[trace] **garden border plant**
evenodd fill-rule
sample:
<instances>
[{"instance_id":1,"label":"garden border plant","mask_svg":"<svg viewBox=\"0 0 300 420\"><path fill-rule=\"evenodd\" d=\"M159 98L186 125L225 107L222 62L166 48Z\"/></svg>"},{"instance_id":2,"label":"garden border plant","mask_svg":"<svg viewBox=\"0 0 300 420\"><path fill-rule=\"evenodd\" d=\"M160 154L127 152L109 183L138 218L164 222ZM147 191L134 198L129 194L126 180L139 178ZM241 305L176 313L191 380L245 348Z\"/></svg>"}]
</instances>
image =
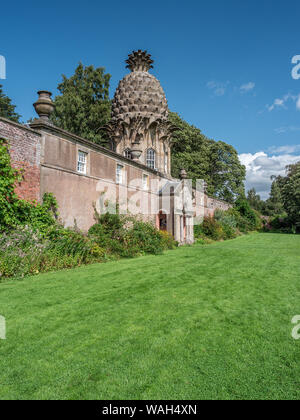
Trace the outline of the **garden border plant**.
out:
<instances>
[{"instance_id":1,"label":"garden border plant","mask_svg":"<svg viewBox=\"0 0 300 420\"><path fill-rule=\"evenodd\" d=\"M12 277L21 277L47 271L73 267L96 262L104 262L109 260L127 257L134 257L146 254L160 254L166 249L173 249L177 244L172 236L166 232L159 232L153 224L144 222L137 217L106 213L102 215L95 213L95 223L87 235L75 228L66 228L59 222L58 205L54 196L48 193L44 194L42 203L25 201L19 198L15 192L15 185L23 180L23 170L12 168L8 143L0 138L0 282L3 278Z\"/></svg>"}]
</instances>

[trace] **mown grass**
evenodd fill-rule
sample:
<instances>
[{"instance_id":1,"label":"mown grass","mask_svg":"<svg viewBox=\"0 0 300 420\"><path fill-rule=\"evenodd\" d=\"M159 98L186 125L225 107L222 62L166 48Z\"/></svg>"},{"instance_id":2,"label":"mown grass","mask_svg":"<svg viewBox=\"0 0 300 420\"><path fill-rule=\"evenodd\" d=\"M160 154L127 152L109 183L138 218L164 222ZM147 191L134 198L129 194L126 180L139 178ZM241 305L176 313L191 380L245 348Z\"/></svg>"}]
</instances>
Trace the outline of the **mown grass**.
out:
<instances>
[{"instance_id":1,"label":"mown grass","mask_svg":"<svg viewBox=\"0 0 300 420\"><path fill-rule=\"evenodd\" d=\"M300 399L300 342L292 339L292 317L300 313L300 236L273 234L254 234L214 245L185 247L164 254L78 268L0 284L0 314L7 318L7 341L0 340L0 399Z\"/></svg>"}]
</instances>

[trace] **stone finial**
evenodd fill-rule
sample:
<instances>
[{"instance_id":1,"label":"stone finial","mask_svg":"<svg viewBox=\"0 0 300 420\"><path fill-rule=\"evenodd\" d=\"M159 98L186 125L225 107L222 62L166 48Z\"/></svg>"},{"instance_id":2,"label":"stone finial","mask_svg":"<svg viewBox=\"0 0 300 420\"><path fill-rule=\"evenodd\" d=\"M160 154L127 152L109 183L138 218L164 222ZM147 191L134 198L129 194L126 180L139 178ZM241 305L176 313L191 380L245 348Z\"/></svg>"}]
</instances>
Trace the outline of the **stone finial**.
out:
<instances>
[{"instance_id":1,"label":"stone finial","mask_svg":"<svg viewBox=\"0 0 300 420\"><path fill-rule=\"evenodd\" d=\"M127 65L126 67L130 69L132 72L137 71L147 71L153 67L152 65L154 61L151 59L151 55L146 52L148 51L137 50L139 51L134 51L127 57L129 57L126 61Z\"/></svg>"},{"instance_id":2,"label":"stone finial","mask_svg":"<svg viewBox=\"0 0 300 420\"><path fill-rule=\"evenodd\" d=\"M37 101L33 105L35 109L41 120L42 120L47 123L49 123L49 118L52 113L53 112L55 107L53 102L51 98L52 93L48 91L39 91L38 93L39 97Z\"/></svg>"},{"instance_id":3,"label":"stone finial","mask_svg":"<svg viewBox=\"0 0 300 420\"><path fill-rule=\"evenodd\" d=\"M187 173L185 169L181 169L180 174L180 179L183 179L181 180L186 179L187 179Z\"/></svg>"}]
</instances>

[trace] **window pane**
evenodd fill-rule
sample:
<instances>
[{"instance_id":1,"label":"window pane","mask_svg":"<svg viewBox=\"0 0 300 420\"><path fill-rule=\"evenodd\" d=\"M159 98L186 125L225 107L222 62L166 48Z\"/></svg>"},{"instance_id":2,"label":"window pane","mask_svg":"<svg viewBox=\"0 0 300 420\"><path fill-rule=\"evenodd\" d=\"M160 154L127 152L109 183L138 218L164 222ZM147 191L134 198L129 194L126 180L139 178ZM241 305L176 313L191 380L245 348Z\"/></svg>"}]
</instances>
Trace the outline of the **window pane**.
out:
<instances>
[{"instance_id":1,"label":"window pane","mask_svg":"<svg viewBox=\"0 0 300 420\"><path fill-rule=\"evenodd\" d=\"M86 174L86 171L87 153L80 151L79 150L78 154L77 171L81 173Z\"/></svg>"},{"instance_id":2,"label":"window pane","mask_svg":"<svg viewBox=\"0 0 300 420\"><path fill-rule=\"evenodd\" d=\"M153 169L155 169L155 151L153 149L149 149L147 152L147 166Z\"/></svg>"},{"instance_id":3,"label":"window pane","mask_svg":"<svg viewBox=\"0 0 300 420\"><path fill-rule=\"evenodd\" d=\"M118 164L117 166L116 173L116 182L119 184L123 183L123 166Z\"/></svg>"}]
</instances>

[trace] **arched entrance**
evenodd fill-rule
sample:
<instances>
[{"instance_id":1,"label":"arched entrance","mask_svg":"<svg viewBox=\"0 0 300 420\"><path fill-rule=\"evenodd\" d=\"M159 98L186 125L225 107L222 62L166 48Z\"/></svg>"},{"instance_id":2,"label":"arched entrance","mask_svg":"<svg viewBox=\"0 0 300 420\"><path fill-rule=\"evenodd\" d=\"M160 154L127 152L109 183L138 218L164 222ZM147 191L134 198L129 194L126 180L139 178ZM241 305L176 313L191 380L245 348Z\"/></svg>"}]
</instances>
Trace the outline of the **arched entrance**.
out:
<instances>
[{"instance_id":1,"label":"arched entrance","mask_svg":"<svg viewBox=\"0 0 300 420\"><path fill-rule=\"evenodd\" d=\"M158 226L159 230L163 231L167 231L167 215L162 211L160 211L158 215Z\"/></svg>"}]
</instances>

